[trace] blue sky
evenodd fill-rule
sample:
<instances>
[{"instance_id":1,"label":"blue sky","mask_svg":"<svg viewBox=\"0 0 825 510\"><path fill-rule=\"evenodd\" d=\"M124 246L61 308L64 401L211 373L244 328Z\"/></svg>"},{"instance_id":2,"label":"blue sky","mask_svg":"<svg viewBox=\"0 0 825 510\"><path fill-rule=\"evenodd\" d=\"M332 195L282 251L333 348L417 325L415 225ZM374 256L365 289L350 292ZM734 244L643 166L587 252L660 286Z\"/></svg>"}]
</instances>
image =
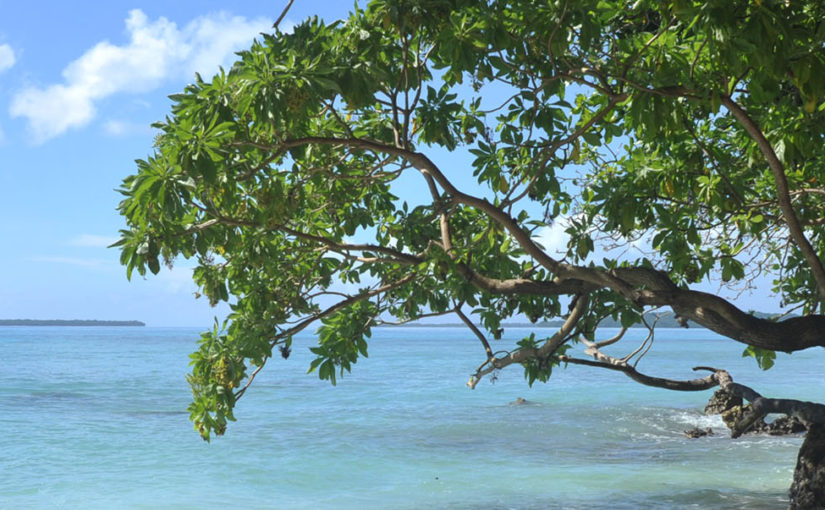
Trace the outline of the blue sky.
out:
<instances>
[{"instance_id":1,"label":"blue sky","mask_svg":"<svg viewBox=\"0 0 825 510\"><path fill-rule=\"evenodd\" d=\"M154 326L210 326L214 316L224 317L226 308L211 309L205 301L194 299L195 288L185 262L146 279L136 276L128 283L116 250L105 247L115 241L123 223L115 209L120 197L114 190L124 177L134 172L134 160L150 153L154 133L149 125L169 113L169 95L180 91L197 71L209 78L220 65L231 66L233 52L247 47L260 31L268 31L288 1L268 2L167 1L132 4L87 1L34 3L0 1L0 235L0 302L0 318L137 319ZM341 1L298 1L282 24L283 29L315 13L329 21L345 16L353 3ZM762 294L740 296L734 301L743 308L775 310L775 302ZM437 152L436 159L446 167L466 169L467 156ZM564 245L563 227L558 226L543 233L545 243ZM711 285L704 290L719 290Z\"/></svg>"},{"instance_id":2,"label":"blue sky","mask_svg":"<svg viewBox=\"0 0 825 510\"><path fill-rule=\"evenodd\" d=\"M179 91L193 79L195 70L210 77L219 65L230 66L234 51L248 47L255 35L268 30L287 2L246 1L242 2L190 1L124 3L89 1L33 3L0 1L0 247L0 318L39 318L138 319L154 326L210 326L214 316L226 313L192 297L195 288L185 264L144 280L137 276L128 283L116 250L107 248L124 224L115 209L120 197L114 190L125 176L134 172L134 160L150 153L153 135L149 124L166 116L170 103L166 96ZM328 21L345 15L353 3L336 1L297 1L290 11L284 26L318 12Z\"/></svg>"}]
</instances>

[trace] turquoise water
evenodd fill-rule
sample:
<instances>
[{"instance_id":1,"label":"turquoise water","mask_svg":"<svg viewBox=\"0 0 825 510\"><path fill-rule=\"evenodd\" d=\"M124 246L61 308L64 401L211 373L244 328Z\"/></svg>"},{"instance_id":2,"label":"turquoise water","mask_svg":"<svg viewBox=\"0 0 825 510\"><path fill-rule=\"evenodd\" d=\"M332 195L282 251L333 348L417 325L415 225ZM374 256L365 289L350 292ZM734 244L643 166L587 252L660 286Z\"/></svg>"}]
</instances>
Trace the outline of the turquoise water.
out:
<instances>
[{"instance_id":1,"label":"turquoise water","mask_svg":"<svg viewBox=\"0 0 825 510\"><path fill-rule=\"evenodd\" d=\"M801 437L755 437L730 440L719 418L703 416L701 410L711 392L677 393L643 387L616 373L575 366L556 372L550 382L528 389L519 366L503 370L494 385L484 379L473 392L465 387L468 376L483 358L481 346L462 328L377 329L370 346L370 358L361 360L336 388L308 374L310 335L298 341L290 360L274 359L235 409L239 422L230 425L227 435L206 445L193 430L185 411L190 394L184 378L198 330L145 328L0 328L0 508L147 508L328 508L563 509L608 508L784 508ZM710 365L729 369L735 379L771 396L825 401L822 350L779 356L775 368L764 374L752 360L741 358L742 347L700 329L660 331L655 347L638 367L656 376L692 378L691 365ZM717 430L713 436L689 441L682 431L697 425ZM528 331L511 328L496 348L505 348ZM519 396L528 399L530 405L508 405Z\"/></svg>"}]
</instances>

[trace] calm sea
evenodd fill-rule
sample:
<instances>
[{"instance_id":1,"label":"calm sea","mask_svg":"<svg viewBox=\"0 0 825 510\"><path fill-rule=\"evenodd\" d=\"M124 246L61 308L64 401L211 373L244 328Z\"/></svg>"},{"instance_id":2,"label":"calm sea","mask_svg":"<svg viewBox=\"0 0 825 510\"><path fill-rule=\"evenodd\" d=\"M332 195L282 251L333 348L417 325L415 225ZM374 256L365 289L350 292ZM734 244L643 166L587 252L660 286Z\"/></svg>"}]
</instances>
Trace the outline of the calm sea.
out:
<instances>
[{"instance_id":1,"label":"calm sea","mask_svg":"<svg viewBox=\"0 0 825 510\"><path fill-rule=\"evenodd\" d=\"M556 372L549 383L527 388L520 366L504 370L494 384L485 379L474 391L465 387L468 376L482 359L483 351L471 335L459 328L377 329L370 344L370 357L362 360L334 387L307 373L312 335L299 339L290 360L274 359L235 409L239 422L230 425L226 436L205 444L194 432L185 411L190 395L184 374L199 331L193 329L0 327L0 509L222 508L345 509L395 508L400 509L783 508L801 438L757 436L731 440L719 418L702 416L702 407L712 392L678 393L642 387L620 374L575 366ZM694 364L727 368L736 379L767 395L825 401L824 350L778 356L776 368L762 373L751 359L741 358L742 347L699 329L660 331L653 349L638 367L660 377L691 378ZM696 426L714 428L716 436L687 440L682 431ZM495 347L505 349L529 331L510 328ZM528 405L509 405L520 396Z\"/></svg>"}]
</instances>

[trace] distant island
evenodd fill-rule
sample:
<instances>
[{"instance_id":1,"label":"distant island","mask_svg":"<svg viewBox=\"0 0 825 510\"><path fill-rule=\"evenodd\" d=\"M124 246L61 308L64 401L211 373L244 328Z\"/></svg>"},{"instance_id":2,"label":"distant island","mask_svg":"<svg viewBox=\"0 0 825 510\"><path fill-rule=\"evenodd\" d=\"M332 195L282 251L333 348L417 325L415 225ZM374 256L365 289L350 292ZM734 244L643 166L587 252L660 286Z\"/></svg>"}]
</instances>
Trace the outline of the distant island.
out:
<instances>
[{"instance_id":1,"label":"distant island","mask_svg":"<svg viewBox=\"0 0 825 510\"><path fill-rule=\"evenodd\" d=\"M0 319L0 326L95 326L144 327L146 324L140 321L118 321L96 320L43 320L21 319L6 320Z\"/></svg>"}]
</instances>

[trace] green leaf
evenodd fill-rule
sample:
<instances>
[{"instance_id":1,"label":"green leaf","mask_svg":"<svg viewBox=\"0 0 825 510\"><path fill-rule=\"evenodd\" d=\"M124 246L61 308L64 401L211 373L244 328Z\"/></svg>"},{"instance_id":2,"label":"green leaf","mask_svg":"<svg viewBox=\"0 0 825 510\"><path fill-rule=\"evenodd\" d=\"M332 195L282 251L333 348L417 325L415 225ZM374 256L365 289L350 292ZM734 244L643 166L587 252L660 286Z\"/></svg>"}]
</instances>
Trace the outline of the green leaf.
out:
<instances>
[{"instance_id":1,"label":"green leaf","mask_svg":"<svg viewBox=\"0 0 825 510\"><path fill-rule=\"evenodd\" d=\"M760 348L752 346L748 346L743 352L742 357L754 357L758 366L763 370L768 370L774 365L776 357L775 351Z\"/></svg>"}]
</instances>

